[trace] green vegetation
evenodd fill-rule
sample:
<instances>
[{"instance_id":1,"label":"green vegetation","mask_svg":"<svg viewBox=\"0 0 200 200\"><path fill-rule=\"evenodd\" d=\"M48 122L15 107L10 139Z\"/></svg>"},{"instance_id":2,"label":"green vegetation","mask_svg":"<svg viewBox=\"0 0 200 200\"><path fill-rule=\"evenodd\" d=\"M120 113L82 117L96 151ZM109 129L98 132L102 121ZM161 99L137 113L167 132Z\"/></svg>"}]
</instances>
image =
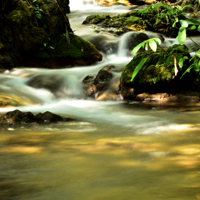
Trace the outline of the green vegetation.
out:
<instances>
[{"instance_id":1,"label":"green vegetation","mask_svg":"<svg viewBox=\"0 0 200 200\"><path fill-rule=\"evenodd\" d=\"M121 80L125 85L129 84L131 85L136 83L139 84L156 84L160 82L161 81L169 81L173 79L177 76L180 77L184 73L187 68L189 61L187 62L182 63L182 67L180 68L179 69L179 74L177 73L177 69L174 64L175 57L177 63L181 63L183 61L183 57L191 57L188 53L189 49L184 45L175 45L173 46L165 49L159 48L158 47L156 51L150 50L148 50L144 52L138 53L132 60L124 69L122 75Z\"/></svg>"},{"instance_id":2,"label":"green vegetation","mask_svg":"<svg viewBox=\"0 0 200 200\"><path fill-rule=\"evenodd\" d=\"M168 68L173 64L173 69L171 69L171 73L173 70L174 76L171 77L172 79L179 74L180 79L188 72L192 69L198 73L200 70L200 48L191 59L189 54L194 50L190 49L185 49L184 44L187 36L186 31L189 30L196 30L200 32L200 20L184 19L186 20L179 19L177 16L177 10L174 11L174 8L170 8L176 15L172 17L171 12L169 16L169 11L163 12L163 9L169 7L168 5L158 4L156 5L158 6L152 5L146 9L137 11L139 16L147 16L149 11L152 16L155 10L160 10L160 16L166 18L166 20L171 19L171 26L174 27L177 22L180 22L180 26L177 38L180 45L171 47L167 49L159 48L157 51L157 45L159 46L161 43L160 39L156 38L149 39L144 41L138 45L133 49L132 54L135 55L142 46L147 51L149 46L152 50L151 53L144 56L137 62L131 67L133 72L130 81L134 81L135 78L139 72L142 68L146 68L147 61L151 62L153 56L157 62L155 67L157 68L158 64L165 63ZM156 84L157 80L160 80L159 73L156 75L154 72L154 77L148 82ZM185 60L189 60L189 66L183 68ZM140 54L136 56L133 60L138 58L139 55L144 53L140 53ZM124 71L126 71L126 68L130 68L130 65L127 65ZM177 49L180 50L184 49L184 55L182 51L177 51ZM185 8L181 8L180 11ZM160 63L161 59L163 61Z\"/></svg>"},{"instance_id":3,"label":"green vegetation","mask_svg":"<svg viewBox=\"0 0 200 200\"><path fill-rule=\"evenodd\" d=\"M40 49L40 50L36 56L43 59L56 58L72 58L76 59L83 58L81 59L87 58L85 59L92 58L99 56L99 53L93 45L89 42L77 36L72 33L70 33L69 36L71 43L70 48L67 48L66 34L61 34L57 36L54 40L49 39L47 44L45 43Z\"/></svg>"},{"instance_id":4,"label":"green vegetation","mask_svg":"<svg viewBox=\"0 0 200 200\"><path fill-rule=\"evenodd\" d=\"M173 6L163 3L155 3L157 4L152 4L149 6L143 9L139 10L135 10L122 14L112 17L104 15L100 16L101 15L96 15L88 16L84 22L82 23L85 24L93 24L106 28L112 27L117 28L125 28L128 30L133 30L137 31L148 30L161 33L168 37L176 37L178 33L178 31L181 26L181 20L186 20L185 14L184 10L189 7L191 7L191 5L187 5L183 7L177 6ZM191 34L193 34L197 33L197 31L195 32L191 32ZM171 25L174 24L174 26Z\"/></svg>"}]
</instances>

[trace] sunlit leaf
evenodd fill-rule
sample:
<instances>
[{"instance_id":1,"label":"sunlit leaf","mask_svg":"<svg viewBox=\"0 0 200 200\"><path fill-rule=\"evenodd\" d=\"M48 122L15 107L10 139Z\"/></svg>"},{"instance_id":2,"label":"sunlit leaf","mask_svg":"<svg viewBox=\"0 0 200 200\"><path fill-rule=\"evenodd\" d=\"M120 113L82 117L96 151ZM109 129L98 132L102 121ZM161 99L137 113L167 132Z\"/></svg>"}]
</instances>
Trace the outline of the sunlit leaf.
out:
<instances>
[{"instance_id":1,"label":"sunlit leaf","mask_svg":"<svg viewBox=\"0 0 200 200\"><path fill-rule=\"evenodd\" d=\"M185 28L189 27L188 26L188 24L186 20L180 20L181 26Z\"/></svg>"},{"instance_id":2,"label":"sunlit leaf","mask_svg":"<svg viewBox=\"0 0 200 200\"><path fill-rule=\"evenodd\" d=\"M158 38L151 38L156 41L156 43L160 45L161 44L161 40Z\"/></svg>"},{"instance_id":3,"label":"sunlit leaf","mask_svg":"<svg viewBox=\"0 0 200 200\"><path fill-rule=\"evenodd\" d=\"M149 58L143 58L140 62L136 67L134 70L134 72L133 72L131 81L133 81L133 80L143 66L147 60Z\"/></svg>"},{"instance_id":4,"label":"sunlit leaf","mask_svg":"<svg viewBox=\"0 0 200 200\"><path fill-rule=\"evenodd\" d=\"M155 52L157 48L157 43L152 39L149 40L149 45L151 49Z\"/></svg>"},{"instance_id":5,"label":"sunlit leaf","mask_svg":"<svg viewBox=\"0 0 200 200\"><path fill-rule=\"evenodd\" d=\"M146 40L136 46L132 51L131 53L133 54L133 55L137 53L138 51L147 41Z\"/></svg>"},{"instance_id":6,"label":"sunlit leaf","mask_svg":"<svg viewBox=\"0 0 200 200\"><path fill-rule=\"evenodd\" d=\"M200 58L200 52L199 51L197 52L196 53L195 55Z\"/></svg>"},{"instance_id":7,"label":"sunlit leaf","mask_svg":"<svg viewBox=\"0 0 200 200\"><path fill-rule=\"evenodd\" d=\"M147 52L148 48L148 41L145 45L145 49Z\"/></svg>"},{"instance_id":8,"label":"sunlit leaf","mask_svg":"<svg viewBox=\"0 0 200 200\"><path fill-rule=\"evenodd\" d=\"M186 28L182 27L179 29L178 36L178 40L179 44L183 45L186 39Z\"/></svg>"}]
</instances>

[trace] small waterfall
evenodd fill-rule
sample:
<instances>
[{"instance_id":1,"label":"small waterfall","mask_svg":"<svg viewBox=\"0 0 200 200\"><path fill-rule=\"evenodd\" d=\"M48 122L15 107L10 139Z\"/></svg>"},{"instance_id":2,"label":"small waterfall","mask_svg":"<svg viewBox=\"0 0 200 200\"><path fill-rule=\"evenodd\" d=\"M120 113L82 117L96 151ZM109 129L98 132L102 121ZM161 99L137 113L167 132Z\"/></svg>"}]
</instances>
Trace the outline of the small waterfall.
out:
<instances>
[{"instance_id":1,"label":"small waterfall","mask_svg":"<svg viewBox=\"0 0 200 200\"><path fill-rule=\"evenodd\" d=\"M129 50L128 45L130 37L132 36L134 32L128 32L124 34L123 34L121 38L119 43L117 55L120 57L126 57L128 53Z\"/></svg>"},{"instance_id":2,"label":"small waterfall","mask_svg":"<svg viewBox=\"0 0 200 200\"><path fill-rule=\"evenodd\" d=\"M96 0L75 0L77 1L73 0L70 0L70 10L82 10L89 9L96 6L97 5Z\"/></svg>"}]
</instances>

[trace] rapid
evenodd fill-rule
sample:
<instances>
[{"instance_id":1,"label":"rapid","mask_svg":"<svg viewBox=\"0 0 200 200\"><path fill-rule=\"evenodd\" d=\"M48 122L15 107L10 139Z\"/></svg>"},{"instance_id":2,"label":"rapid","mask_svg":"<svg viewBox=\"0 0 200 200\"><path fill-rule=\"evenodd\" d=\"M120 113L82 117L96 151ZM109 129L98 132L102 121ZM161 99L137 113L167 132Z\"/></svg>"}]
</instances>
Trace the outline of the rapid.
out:
<instances>
[{"instance_id":1,"label":"rapid","mask_svg":"<svg viewBox=\"0 0 200 200\"><path fill-rule=\"evenodd\" d=\"M30 111L34 113L49 111L62 115L66 115L76 119L77 121L54 124L47 126L40 126L12 128L0 130L0 199L5 200L87 200L100 200L104 199L127 200L131 199L138 200L200 200L200 110L199 104L177 105L166 106L150 104L145 105L135 102L125 102L120 98L116 101L95 101L84 96L82 85L82 80L89 74L97 74L106 64L114 64L119 71L133 58L127 46L131 33L127 33L120 37L115 37L103 32L97 32L94 28L82 25L83 20L90 14L107 14L114 15L129 11L128 7L119 5L107 8L97 6L95 1L78 1L70 4L72 11L68 16L71 26L76 34L90 41L94 41L104 56L103 60L91 66L79 66L71 68L51 70L47 69L23 67L7 71L0 75L0 93L22 98L28 105L14 108L1 108L0 113L18 109L22 111ZM56 84L56 89L52 91L41 87L32 87L28 84L34 77L39 77L39 82L59 80ZM176 44L176 39L166 39L164 45ZM146 32L151 37L157 37L156 33ZM113 44L118 46L117 51L112 48ZM120 78L120 72L116 72L116 77Z\"/></svg>"}]
</instances>

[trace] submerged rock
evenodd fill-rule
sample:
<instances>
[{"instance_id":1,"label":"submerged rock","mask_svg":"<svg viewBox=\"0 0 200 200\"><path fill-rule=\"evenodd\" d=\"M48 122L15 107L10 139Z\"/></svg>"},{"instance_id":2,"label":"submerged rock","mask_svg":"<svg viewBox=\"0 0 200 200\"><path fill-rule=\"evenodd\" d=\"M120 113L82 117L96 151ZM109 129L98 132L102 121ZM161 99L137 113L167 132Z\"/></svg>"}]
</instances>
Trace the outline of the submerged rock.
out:
<instances>
[{"instance_id":1,"label":"submerged rock","mask_svg":"<svg viewBox=\"0 0 200 200\"><path fill-rule=\"evenodd\" d=\"M73 119L65 117L62 117L56 114L52 113L48 111L34 115L30 112L22 112L19 110L15 110L13 111L8 112L5 114L0 116L0 127L12 127L27 126L37 124L43 125L47 125L52 123L63 122L72 121Z\"/></svg>"}]
</instances>

